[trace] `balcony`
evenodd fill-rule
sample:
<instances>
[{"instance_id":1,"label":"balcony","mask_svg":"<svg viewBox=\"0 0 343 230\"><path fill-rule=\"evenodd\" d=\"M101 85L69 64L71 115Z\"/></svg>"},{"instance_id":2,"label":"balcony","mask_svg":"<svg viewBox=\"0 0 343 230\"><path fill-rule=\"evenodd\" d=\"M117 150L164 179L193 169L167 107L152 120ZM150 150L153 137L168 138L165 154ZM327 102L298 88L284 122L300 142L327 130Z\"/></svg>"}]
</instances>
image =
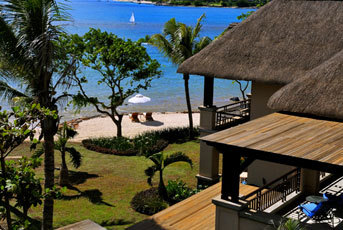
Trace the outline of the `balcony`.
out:
<instances>
[{"instance_id":1,"label":"balcony","mask_svg":"<svg viewBox=\"0 0 343 230\"><path fill-rule=\"evenodd\" d=\"M232 127L236 125L241 124L250 120L250 109L251 99L246 99L248 100L244 100L232 103L228 105L222 106L217 108L215 112L216 113L215 120L215 130L221 130Z\"/></svg>"}]
</instances>

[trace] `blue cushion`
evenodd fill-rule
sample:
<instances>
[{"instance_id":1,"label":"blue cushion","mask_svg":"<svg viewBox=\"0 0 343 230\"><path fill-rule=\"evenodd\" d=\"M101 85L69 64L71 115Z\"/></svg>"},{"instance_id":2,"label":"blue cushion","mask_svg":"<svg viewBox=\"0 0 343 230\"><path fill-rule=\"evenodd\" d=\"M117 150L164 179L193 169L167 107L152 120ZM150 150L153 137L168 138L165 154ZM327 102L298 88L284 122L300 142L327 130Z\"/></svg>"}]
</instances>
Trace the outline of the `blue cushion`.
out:
<instances>
[{"instance_id":1,"label":"blue cushion","mask_svg":"<svg viewBox=\"0 0 343 230\"><path fill-rule=\"evenodd\" d=\"M313 203L307 203L309 204L299 205L299 207L308 217L312 218L321 207L322 205L322 203L317 204Z\"/></svg>"},{"instance_id":2,"label":"blue cushion","mask_svg":"<svg viewBox=\"0 0 343 230\"><path fill-rule=\"evenodd\" d=\"M323 197L324 199L328 200L329 198L327 194L325 193L324 192Z\"/></svg>"}]
</instances>

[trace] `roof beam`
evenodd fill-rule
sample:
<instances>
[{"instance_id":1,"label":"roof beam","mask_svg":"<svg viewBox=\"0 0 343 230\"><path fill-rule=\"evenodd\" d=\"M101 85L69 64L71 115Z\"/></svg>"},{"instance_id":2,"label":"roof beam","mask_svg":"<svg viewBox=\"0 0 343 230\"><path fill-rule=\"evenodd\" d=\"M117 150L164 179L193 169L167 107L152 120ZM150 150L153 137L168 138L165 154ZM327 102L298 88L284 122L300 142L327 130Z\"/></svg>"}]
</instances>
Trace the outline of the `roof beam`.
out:
<instances>
[{"instance_id":1,"label":"roof beam","mask_svg":"<svg viewBox=\"0 0 343 230\"><path fill-rule=\"evenodd\" d=\"M204 140L207 144L216 147L220 153L227 154L239 153L242 156L276 163L288 165L297 167L304 168L326 172L331 173L337 175L343 175L343 166L312 160L279 154L274 153L260 150L252 149L225 144L209 141Z\"/></svg>"}]
</instances>

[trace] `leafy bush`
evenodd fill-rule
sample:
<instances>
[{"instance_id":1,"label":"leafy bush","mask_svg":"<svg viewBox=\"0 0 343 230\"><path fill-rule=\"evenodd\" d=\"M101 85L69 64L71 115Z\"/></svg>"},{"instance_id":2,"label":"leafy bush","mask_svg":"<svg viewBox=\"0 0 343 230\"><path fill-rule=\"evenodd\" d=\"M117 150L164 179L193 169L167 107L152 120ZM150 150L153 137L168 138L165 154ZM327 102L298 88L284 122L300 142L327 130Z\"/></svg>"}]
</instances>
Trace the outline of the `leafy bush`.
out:
<instances>
[{"instance_id":1,"label":"leafy bush","mask_svg":"<svg viewBox=\"0 0 343 230\"><path fill-rule=\"evenodd\" d=\"M137 155L137 150L136 150L132 147L129 148L125 150L122 149L120 150L115 149L115 145L113 144L110 145L111 139L116 139L114 138L99 138L97 139L87 139L82 141L83 146L88 149L94 151L106 154L120 155L125 156L132 156ZM118 148L122 148L124 146L120 144L120 147ZM103 143L106 147L104 147L102 145ZM111 146L110 148L108 147Z\"/></svg>"},{"instance_id":2,"label":"leafy bush","mask_svg":"<svg viewBox=\"0 0 343 230\"><path fill-rule=\"evenodd\" d=\"M163 150L168 144L168 142L159 138L158 136L153 133L152 133L148 135L139 135L134 138L133 139L134 147L138 152L141 155L146 155L149 153L153 154Z\"/></svg>"},{"instance_id":3,"label":"leafy bush","mask_svg":"<svg viewBox=\"0 0 343 230\"><path fill-rule=\"evenodd\" d=\"M192 189L191 188L187 186L185 182L179 179L175 180L169 180L167 185L166 188L168 196L168 201L170 205L177 203L191 196L200 192L208 187L209 186L201 186L201 184L198 188Z\"/></svg>"},{"instance_id":4,"label":"leafy bush","mask_svg":"<svg viewBox=\"0 0 343 230\"><path fill-rule=\"evenodd\" d=\"M170 204L174 204L179 202L195 194L196 192L197 191L190 188L186 185L186 183L181 180L177 179L179 180L169 180L167 185L166 187L168 196L168 200Z\"/></svg>"},{"instance_id":5,"label":"leafy bush","mask_svg":"<svg viewBox=\"0 0 343 230\"><path fill-rule=\"evenodd\" d=\"M150 188L150 189L140 192L139 192L135 195L131 201L131 206L135 211L148 215L152 215L168 207L168 205L164 200L160 198L157 188Z\"/></svg>"},{"instance_id":6,"label":"leafy bush","mask_svg":"<svg viewBox=\"0 0 343 230\"><path fill-rule=\"evenodd\" d=\"M151 155L155 153L160 152L165 148L171 143L188 141L189 131L189 127L182 127L180 128L169 128L161 130L145 132L145 133L138 135L132 139L124 137L107 137L88 139L82 141L82 143L87 149L107 154L121 155L125 156L142 155ZM194 128L193 132L195 136L199 136L199 128Z\"/></svg>"},{"instance_id":7,"label":"leafy bush","mask_svg":"<svg viewBox=\"0 0 343 230\"><path fill-rule=\"evenodd\" d=\"M144 133L139 136L155 136L156 138L165 140L169 142L170 143L185 142L189 140L189 127L179 127L175 128L168 128L160 130L150 131ZM193 131L193 136L196 137L200 135L200 132L198 128L194 128Z\"/></svg>"},{"instance_id":8,"label":"leafy bush","mask_svg":"<svg viewBox=\"0 0 343 230\"><path fill-rule=\"evenodd\" d=\"M122 151L124 150L124 151L128 149L133 148L133 145L130 139L125 137L113 137L109 138L95 138L91 139L92 143L95 145L110 149Z\"/></svg>"}]
</instances>

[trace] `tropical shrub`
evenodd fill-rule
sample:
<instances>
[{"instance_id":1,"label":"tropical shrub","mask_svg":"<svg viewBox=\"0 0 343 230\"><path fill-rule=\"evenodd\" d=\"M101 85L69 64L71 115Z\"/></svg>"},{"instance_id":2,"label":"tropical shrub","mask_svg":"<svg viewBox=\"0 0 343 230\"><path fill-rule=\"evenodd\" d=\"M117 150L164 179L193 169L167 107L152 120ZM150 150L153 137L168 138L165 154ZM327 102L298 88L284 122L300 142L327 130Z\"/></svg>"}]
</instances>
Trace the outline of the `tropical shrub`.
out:
<instances>
[{"instance_id":1,"label":"tropical shrub","mask_svg":"<svg viewBox=\"0 0 343 230\"><path fill-rule=\"evenodd\" d=\"M285 219L280 222L278 226L274 226L276 230L305 230L305 228L301 225L300 221L293 219Z\"/></svg>"},{"instance_id":2,"label":"tropical shrub","mask_svg":"<svg viewBox=\"0 0 343 230\"><path fill-rule=\"evenodd\" d=\"M195 194L196 192L196 190L194 190L188 187L184 181L177 179L179 180L168 180L168 185L167 183L166 188L168 196L168 201L171 205L179 202Z\"/></svg>"},{"instance_id":3,"label":"tropical shrub","mask_svg":"<svg viewBox=\"0 0 343 230\"><path fill-rule=\"evenodd\" d=\"M131 201L131 206L135 211L148 215L152 215L168 207L168 204L159 196L157 188L150 188L150 189L140 192L139 192L135 195Z\"/></svg>"},{"instance_id":4,"label":"tropical shrub","mask_svg":"<svg viewBox=\"0 0 343 230\"><path fill-rule=\"evenodd\" d=\"M81 166L82 158L81 153L78 151L73 147L67 147L67 142L71 139L77 135L77 132L72 128L67 125L67 123L64 123L62 127L58 130L57 135L58 133L58 138L55 142L55 147L54 145L55 150L56 150L60 151L61 155L62 162L61 165L59 182L60 186L69 185L69 173L66 161L66 157L65 156L68 152L71 159L71 162L74 167L74 168L78 168Z\"/></svg>"},{"instance_id":5,"label":"tropical shrub","mask_svg":"<svg viewBox=\"0 0 343 230\"><path fill-rule=\"evenodd\" d=\"M147 157L149 159L154 163L153 165L148 167L145 171L146 176L148 176L147 180L148 184L152 186L152 179L157 172L159 173L159 179L158 192L161 198L168 200L168 196L166 188L163 179L163 172L166 167L171 164L178 162L183 162L188 163L192 168L192 161L188 156L181 152L178 152L167 155L162 152L159 152Z\"/></svg>"},{"instance_id":6,"label":"tropical shrub","mask_svg":"<svg viewBox=\"0 0 343 230\"><path fill-rule=\"evenodd\" d=\"M168 201L170 205L172 205L181 201L207 188L207 186L201 186L201 185L197 188L193 189L187 186L187 184L183 181L179 179L175 180L168 180L168 185L167 183L166 188L168 196Z\"/></svg>"},{"instance_id":7,"label":"tropical shrub","mask_svg":"<svg viewBox=\"0 0 343 230\"><path fill-rule=\"evenodd\" d=\"M158 139L162 139L167 141L170 143L181 143L185 142L189 140L189 134L190 130L189 127L178 127L174 128L168 128L160 130L150 131L144 133L139 136L148 136L152 135L157 137ZM199 128L193 128L192 132L194 137L198 137L200 134Z\"/></svg>"},{"instance_id":8,"label":"tropical shrub","mask_svg":"<svg viewBox=\"0 0 343 230\"><path fill-rule=\"evenodd\" d=\"M118 140L116 139L118 138L115 137L111 138L103 138L87 139L82 141L83 146L88 149L94 151L106 154L118 155L123 156L132 156L137 155L137 150L134 149L132 145L127 145L126 141L121 138L120 139L122 140ZM119 147L118 146L119 150L117 149L113 143L117 143ZM127 149L123 149L123 145L128 147Z\"/></svg>"},{"instance_id":9,"label":"tropical shrub","mask_svg":"<svg viewBox=\"0 0 343 230\"><path fill-rule=\"evenodd\" d=\"M89 139L83 140L82 143L86 148L90 150L107 154L120 155L125 156L142 155L147 156L163 151L168 145L168 144L177 142L181 143L189 140L189 127L180 127L178 128L169 128L161 130L151 131L140 134L131 139L126 137L105 137ZM193 136L199 136L199 129L194 127L193 132Z\"/></svg>"}]
</instances>

